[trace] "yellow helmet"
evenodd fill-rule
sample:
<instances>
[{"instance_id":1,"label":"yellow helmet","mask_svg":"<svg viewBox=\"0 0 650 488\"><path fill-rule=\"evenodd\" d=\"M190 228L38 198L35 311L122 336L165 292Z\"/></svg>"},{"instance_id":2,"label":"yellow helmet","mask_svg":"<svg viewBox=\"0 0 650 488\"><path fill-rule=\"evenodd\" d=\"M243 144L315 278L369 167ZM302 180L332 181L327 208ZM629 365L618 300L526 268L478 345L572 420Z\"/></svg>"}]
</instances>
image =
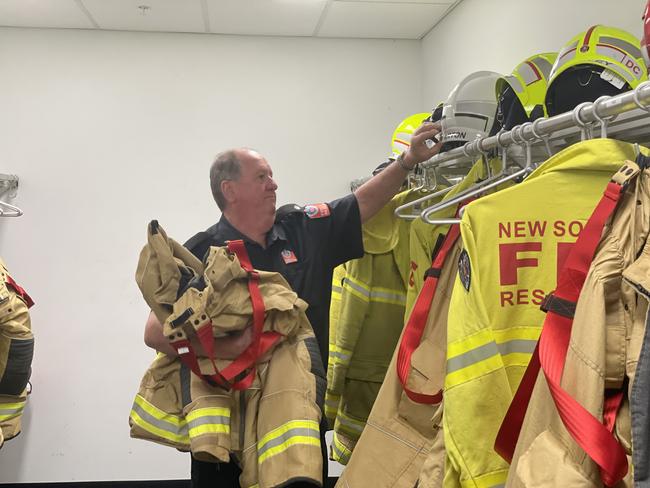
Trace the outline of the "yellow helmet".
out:
<instances>
[{"instance_id":1,"label":"yellow helmet","mask_svg":"<svg viewBox=\"0 0 650 488\"><path fill-rule=\"evenodd\" d=\"M621 29L600 25L596 25L571 39L560 52L551 71L546 98L546 106L549 114L553 115L569 109L567 100L559 104L553 104L553 98L558 89L559 81L566 81L566 77L572 72L579 80L580 87L584 88L594 80L599 84L593 90L577 89L569 96L576 100L574 106L583 101L593 101L601 95L610 95L634 89L642 82L648 80L646 64L642 56L639 38ZM562 96L567 97L566 93Z\"/></svg>"},{"instance_id":2,"label":"yellow helmet","mask_svg":"<svg viewBox=\"0 0 650 488\"><path fill-rule=\"evenodd\" d=\"M414 131L421 125L424 120L432 115L429 113L418 113L405 118L397 127L392 136L392 153L394 158L395 158L404 151L408 149L410 145L410 140Z\"/></svg>"},{"instance_id":3,"label":"yellow helmet","mask_svg":"<svg viewBox=\"0 0 650 488\"><path fill-rule=\"evenodd\" d=\"M543 111L548 82L553 65L557 59L558 53L542 53L531 56L515 67L511 75L504 76L497 81L497 97L501 97L506 89L510 87L520 102L528 118L530 118L537 106L541 106Z\"/></svg>"}]
</instances>

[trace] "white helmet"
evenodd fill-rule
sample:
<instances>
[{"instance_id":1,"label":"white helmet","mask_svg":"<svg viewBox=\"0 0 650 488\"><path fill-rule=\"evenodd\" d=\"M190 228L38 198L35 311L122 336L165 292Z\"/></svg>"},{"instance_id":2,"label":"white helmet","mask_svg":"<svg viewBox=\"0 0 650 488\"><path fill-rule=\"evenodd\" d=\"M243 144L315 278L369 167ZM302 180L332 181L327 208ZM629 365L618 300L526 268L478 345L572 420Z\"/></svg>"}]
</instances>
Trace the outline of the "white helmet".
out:
<instances>
[{"instance_id":1,"label":"white helmet","mask_svg":"<svg viewBox=\"0 0 650 488\"><path fill-rule=\"evenodd\" d=\"M503 76L499 73L488 71L478 71L464 78L450 93L444 105L441 122L442 126L442 144L452 144L457 146L489 134L494 124L497 108L496 83Z\"/></svg>"}]
</instances>

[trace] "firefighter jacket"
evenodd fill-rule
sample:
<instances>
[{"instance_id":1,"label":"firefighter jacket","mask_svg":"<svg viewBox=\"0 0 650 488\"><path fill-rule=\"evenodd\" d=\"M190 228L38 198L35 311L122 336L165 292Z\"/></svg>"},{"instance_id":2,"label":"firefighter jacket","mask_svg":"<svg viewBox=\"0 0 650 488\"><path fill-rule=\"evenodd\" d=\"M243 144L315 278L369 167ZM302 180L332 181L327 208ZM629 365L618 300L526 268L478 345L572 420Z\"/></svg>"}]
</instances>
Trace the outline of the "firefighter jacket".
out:
<instances>
[{"instance_id":1,"label":"firefighter jacket","mask_svg":"<svg viewBox=\"0 0 650 488\"><path fill-rule=\"evenodd\" d=\"M637 365L646 330L650 261L650 169L644 169L628 185L609 224L605 228L577 302L560 387L602 423L605 391L626 389L629 394L618 411L614 433L628 455L628 463L631 467L632 438L630 406L635 389L638 374ZM540 370L533 392L508 476L507 486L518 487L530 486L541 487L570 486L603 487L598 466L575 441L563 423L554 404L545 374ZM633 486L631 469L618 486ZM647 453L639 458L639 469L648 462ZM646 417L648 406L646 402L644 408ZM635 470L634 476L643 476Z\"/></svg>"},{"instance_id":2,"label":"firefighter jacket","mask_svg":"<svg viewBox=\"0 0 650 488\"><path fill-rule=\"evenodd\" d=\"M336 337L340 312L344 279L346 275L345 263L338 266L333 270L332 283L332 288L329 319L329 354L327 372L327 383L331 384L332 380L333 364L335 359ZM340 395L335 394L327 390L325 398L324 411L328 424L329 430L333 429L340 402Z\"/></svg>"},{"instance_id":3,"label":"firefighter jacket","mask_svg":"<svg viewBox=\"0 0 650 488\"><path fill-rule=\"evenodd\" d=\"M418 481L419 474L428 456L427 470L431 483L437 474L442 480L442 463L444 456L443 437L440 433L442 421L440 404L429 405L413 402L405 393L397 375L397 359L398 349L396 349L364 430L356 446L353 454L337 485L344 487L412 488ZM446 324L447 310L454 277L456 273L456 262L460 251L458 243L449 253L440 273L436 293L433 299L421 343L413 353L407 385L413 390L425 392L437 392L443 387L446 337ZM429 230L436 233L436 228L429 224Z\"/></svg>"},{"instance_id":4,"label":"firefighter jacket","mask_svg":"<svg viewBox=\"0 0 650 488\"><path fill-rule=\"evenodd\" d=\"M353 488L371 486L379 488L389 487L412 488L416 483L423 464L429 452L443 452L442 436L438 435L441 424L441 405L428 405L415 403L406 396L397 375L397 352L396 348L384 380L363 432L356 446L349 463L343 472L337 486ZM444 374L446 325L439 317L446 317L451 288L456 271L456 261L459 250L457 245L450 253L442 269L421 344L412 355L408 386L416 391L437 392L443 387ZM437 459L444 459L444 454Z\"/></svg>"},{"instance_id":5,"label":"firefighter jacket","mask_svg":"<svg viewBox=\"0 0 650 488\"><path fill-rule=\"evenodd\" d=\"M458 261L459 271L454 285L449 312L443 420L446 450L445 486L499 486L505 483L509 465L493 450L496 434L537 342L545 315L539 308L543 299L555 286L559 269L610 179L626 159L635 159L634 146L612 140L598 139L578 143L560 152L538 167L523 183L482 198L467 206L461 222L461 235L464 248Z\"/></svg>"},{"instance_id":6,"label":"firefighter jacket","mask_svg":"<svg viewBox=\"0 0 650 488\"><path fill-rule=\"evenodd\" d=\"M299 299L279 273L258 272L258 282L264 305L264 330L276 332L282 337L268 352L257 358L250 387L234 390L206 381L179 359L160 354L144 376L130 415L131 436L149 440L191 452L196 459L214 462L228 462L232 453L242 467L241 486L277 487L299 479L321 484L322 462L319 427L324 390L324 373L315 337L305 314L307 304ZM211 247L204 265L166 235L160 226L149 226L149 243L142 251L136 277L147 303L161 311L165 334L171 336L203 314L207 315L215 340L231 331L245 328L251 321L252 308L247 275L236 257L223 248ZM210 370L225 371L232 361L199 357L199 371L209 377ZM178 317L190 317L181 326ZM193 331L185 329L193 342ZM203 266L203 273L192 274Z\"/></svg>"},{"instance_id":7,"label":"firefighter jacket","mask_svg":"<svg viewBox=\"0 0 650 488\"><path fill-rule=\"evenodd\" d=\"M426 270L430 267L434 256L449 228L449 225L432 225L421 219L417 219L412 222L410 227L409 250L410 259L406 306L407 317L423 285ZM443 201L451 198L473 185L478 181L486 178L486 169L485 164L481 158L472 167L464 179L455 187L442 197ZM456 208L449 208L439 212L439 218L453 218ZM493 173L501 170L501 161L497 158L491 158L490 163Z\"/></svg>"},{"instance_id":8,"label":"firefighter jacket","mask_svg":"<svg viewBox=\"0 0 650 488\"><path fill-rule=\"evenodd\" d=\"M31 366L33 355L34 341L28 309L33 303L25 291L12 279L5 266L4 262L0 258L0 448L5 440L11 439L19 434L21 430L21 419L27 398L27 387L31 372Z\"/></svg>"},{"instance_id":9,"label":"firefighter jacket","mask_svg":"<svg viewBox=\"0 0 650 488\"><path fill-rule=\"evenodd\" d=\"M408 241L409 221L396 219L394 215L395 208L411 199L416 193L407 191L397 196L367 223L363 227L364 257L347 262L336 329L336 340L330 352L332 358L325 404L340 404L335 419L330 458L345 465L363 429L384 377L403 325L408 259Z\"/></svg>"}]
</instances>

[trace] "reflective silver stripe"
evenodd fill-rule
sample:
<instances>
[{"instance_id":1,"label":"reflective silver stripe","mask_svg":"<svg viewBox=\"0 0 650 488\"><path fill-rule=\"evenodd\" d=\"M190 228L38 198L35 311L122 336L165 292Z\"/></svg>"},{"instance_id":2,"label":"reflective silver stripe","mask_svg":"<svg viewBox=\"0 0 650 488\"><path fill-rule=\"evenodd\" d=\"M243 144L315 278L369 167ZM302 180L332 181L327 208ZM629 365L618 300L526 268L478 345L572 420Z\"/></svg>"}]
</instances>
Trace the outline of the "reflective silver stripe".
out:
<instances>
[{"instance_id":1,"label":"reflective silver stripe","mask_svg":"<svg viewBox=\"0 0 650 488\"><path fill-rule=\"evenodd\" d=\"M334 452L338 457L338 461L342 461L346 464L350 457L351 453L347 447L343 445L343 443L337 439L336 433L334 433L333 441L331 445ZM347 451L343 451L342 448L346 450Z\"/></svg>"},{"instance_id":2,"label":"reflective silver stripe","mask_svg":"<svg viewBox=\"0 0 650 488\"><path fill-rule=\"evenodd\" d=\"M558 56L558 59L561 59L568 55L571 52L575 52L579 43L577 40L576 42L568 46L561 50Z\"/></svg>"},{"instance_id":3,"label":"reflective silver stripe","mask_svg":"<svg viewBox=\"0 0 650 488\"><path fill-rule=\"evenodd\" d=\"M642 70L636 61L623 53L617 49L599 44L596 48L598 54L605 56L618 61L625 65L628 61L638 68L639 75L633 75L628 71L621 68L617 65L613 63L608 63L606 68L616 72L618 74L625 80L631 83L634 81L634 77L641 79Z\"/></svg>"},{"instance_id":4,"label":"reflective silver stripe","mask_svg":"<svg viewBox=\"0 0 650 488\"><path fill-rule=\"evenodd\" d=\"M494 342L490 342L479 347L473 349L455 357L448 359L446 365L446 370L447 374L451 373L499 354L499 352Z\"/></svg>"},{"instance_id":5,"label":"reflective silver stripe","mask_svg":"<svg viewBox=\"0 0 650 488\"><path fill-rule=\"evenodd\" d=\"M337 399L336 400L328 398L326 398L325 403L325 405L330 407L334 407L338 408L340 401L340 395L337 395Z\"/></svg>"},{"instance_id":6,"label":"reflective silver stripe","mask_svg":"<svg viewBox=\"0 0 650 488\"><path fill-rule=\"evenodd\" d=\"M531 62L536 65L545 78L548 79L552 68L552 64L543 57L535 57Z\"/></svg>"},{"instance_id":7,"label":"reflective silver stripe","mask_svg":"<svg viewBox=\"0 0 650 488\"><path fill-rule=\"evenodd\" d=\"M341 293L343 288L340 286L333 285L332 288L332 292L335 293Z\"/></svg>"},{"instance_id":8,"label":"reflective silver stripe","mask_svg":"<svg viewBox=\"0 0 650 488\"><path fill-rule=\"evenodd\" d=\"M509 84L516 93L523 93L523 87L520 82L519 79L514 76L510 75L504 77L504 78Z\"/></svg>"},{"instance_id":9,"label":"reflective silver stripe","mask_svg":"<svg viewBox=\"0 0 650 488\"><path fill-rule=\"evenodd\" d=\"M25 407L20 407L16 409L0 409L0 419L4 416L6 420L7 419L17 416L21 414L24 408Z\"/></svg>"},{"instance_id":10,"label":"reflective silver stripe","mask_svg":"<svg viewBox=\"0 0 650 488\"><path fill-rule=\"evenodd\" d=\"M340 450L338 446L338 443L334 442L333 441L331 445L335 454L338 456L339 460L341 460L345 458L347 458L347 454Z\"/></svg>"},{"instance_id":11,"label":"reflective silver stripe","mask_svg":"<svg viewBox=\"0 0 650 488\"><path fill-rule=\"evenodd\" d=\"M553 71L556 72L565 64L569 62L575 58L576 49L574 48L570 50L568 50L562 55L558 57L554 66Z\"/></svg>"},{"instance_id":12,"label":"reflective silver stripe","mask_svg":"<svg viewBox=\"0 0 650 488\"><path fill-rule=\"evenodd\" d=\"M225 425L230 426L230 417L224 416L209 416L201 416L188 422L189 429L192 429L200 426L209 424L214 425Z\"/></svg>"},{"instance_id":13,"label":"reflective silver stripe","mask_svg":"<svg viewBox=\"0 0 650 488\"><path fill-rule=\"evenodd\" d=\"M537 72L527 63L522 63L518 68L518 72L523 79L526 85L530 85L535 82L541 79Z\"/></svg>"},{"instance_id":14,"label":"reflective silver stripe","mask_svg":"<svg viewBox=\"0 0 650 488\"><path fill-rule=\"evenodd\" d=\"M602 43L617 47L621 49L626 52L626 54L635 58L641 58L642 56L640 49L633 44L621 39L605 36L600 36L597 43Z\"/></svg>"},{"instance_id":15,"label":"reflective silver stripe","mask_svg":"<svg viewBox=\"0 0 650 488\"><path fill-rule=\"evenodd\" d=\"M348 279L346 279L344 287L348 286L354 290L369 298L370 296L370 292L366 289L356 283L355 283Z\"/></svg>"},{"instance_id":16,"label":"reflective silver stripe","mask_svg":"<svg viewBox=\"0 0 650 488\"><path fill-rule=\"evenodd\" d=\"M348 286L354 290L358 292L370 300L375 299L381 299L397 301L397 302L404 303L406 302L406 295L401 293L394 293L379 291L374 291L363 286L350 280L351 279L346 279L345 286Z\"/></svg>"},{"instance_id":17,"label":"reflective silver stripe","mask_svg":"<svg viewBox=\"0 0 650 488\"><path fill-rule=\"evenodd\" d=\"M347 418L342 414L337 417L337 422L343 426L352 430L360 433L363 432L364 426L365 425L358 425L352 421L353 420Z\"/></svg>"},{"instance_id":18,"label":"reflective silver stripe","mask_svg":"<svg viewBox=\"0 0 650 488\"><path fill-rule=\"evenodd\" d=\"M262 446L258 447L258 457L261 457L265 452L286 442L291 438L299 436L304 437L311 437L320 440L319 432L313 429L307 428L292 428L279 436L268 441Z\"/></svg>"},{"instance_id":19,"label":"reflective silver stripe","mask_svg":"<svg viewBox=\"0 0 650 488\"><path fill-rule=\"evenodd\" d=\"M447 360L447 372L448 374L479 362L499 354L503 356L514 353L523 353L530 354L534 351L537 341L533 340L518 339L514 339L503 343L497 344L493 342L488 343L473 349L462 354Z\"/></svg>"},{"instance_id":20,"label":"reflective silver stripe","mask_svg":"<svg viewBox=\"0 0 650 488\"><path fill-rule=\"evenodd\" d=\"M174 435L186 437L188 436L188 429L187 425L183 425L179 428L174 424L157 418L153 416L149 413L144 410L141 406L134 402L132 409L135 412L146 422L162 430L169 432Z\"/></svg>"},{"instance_id":21,"label":"reflective silver stripe","mask_svg":"<svg viewBox=\"0 0 650 488\"><path fill-rule=\"evenodd\" d=\"M513 353L528 353L532 354L538 341L532 340L516 339L496 345L501 355L505 355Z\"/></svg>"},{"instance_id":22,"label":"reflective silver stripe","mask_svg":"<svg viewBox=\"0 0 650 488\"><path fill-rule=\"evenodd\" d=\"M396 301L402 303L406 303L406 295L402 293L395 293L376 291L370 291L370 299L376 298Z\"/></svg>"},{"instance_id":23,"label":"reflective silver stripe","mask_svg":"<svg viewBox=\"0 0 650 488\"><path fill-rule=\"evenodd\" d=\"M351 354L347 354L339 352L330 352L330 356L333 357L344 360L349 360L351 356Z\"/></svg>"}]
</instances>

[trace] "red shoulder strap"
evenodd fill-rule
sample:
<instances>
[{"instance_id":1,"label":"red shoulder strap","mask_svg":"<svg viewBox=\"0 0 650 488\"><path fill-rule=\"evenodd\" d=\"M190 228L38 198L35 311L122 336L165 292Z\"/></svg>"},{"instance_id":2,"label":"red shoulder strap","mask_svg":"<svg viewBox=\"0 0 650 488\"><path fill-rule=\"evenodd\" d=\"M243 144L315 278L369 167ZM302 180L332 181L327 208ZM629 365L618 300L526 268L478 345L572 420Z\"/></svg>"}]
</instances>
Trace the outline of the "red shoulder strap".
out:
<instances>
[{"instance_id":1,"label":"red shoulder strap","mask_svg":"<svg viewBox=\"0 0 650 488\"><path fill-rule=\"evenodd\" d=\"M18 285L10 275L6 273L5 276L5 281L8 286L14 290L14 292L24 300L28 308L33 307L34 303L30 296L27 293L20 285Z\"/></svg>"},{"instance_id":2,"label":"red shoulder strap","mask_svg":"<svg viewBox=\"0 0 650 488\"><path fill-rule=\"evenodd\" d=\"M407 381L410 370L412 354L419 345L427 322L432 302L436 292L440 275L449 253L457 241L460 235L460 224L452 224L439 251L436 255L430 268L426 271L423 287L417 298L406 325L399 346L397 365L398 378L407 396L414 402L424 404L436 404L442 401L442 389L433 394L416 392L408 388ZM474 199L468 199L459 206L455 216L458 217L461 208Z\"/></svg>"}]
</instances>

